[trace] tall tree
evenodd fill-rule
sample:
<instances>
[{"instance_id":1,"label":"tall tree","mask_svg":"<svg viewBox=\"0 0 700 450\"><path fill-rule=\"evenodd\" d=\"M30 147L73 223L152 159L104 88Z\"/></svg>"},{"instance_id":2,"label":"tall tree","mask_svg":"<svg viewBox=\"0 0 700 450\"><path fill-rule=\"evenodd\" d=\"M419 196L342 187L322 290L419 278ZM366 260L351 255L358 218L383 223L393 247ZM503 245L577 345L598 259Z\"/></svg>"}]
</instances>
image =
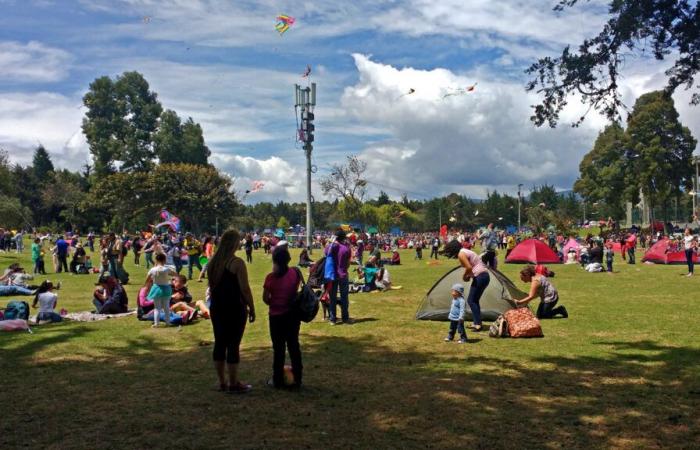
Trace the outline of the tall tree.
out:
<instances>
[{"instance_id":1,"label":"tall tree","mask_svg":"<svg viewBox=\"0 0 700 450\"><path fill-rule=\"evenodd\" d=\"M49 173L54 171L54 166L51 159L49 154L43 146L44 145L39 145L35 150L32 163L35 177L42 183L48 181L48 177Z\"/></svg>"},{"instance_id":2,"label":"tall tree","mask_svg":"<svg viewBox=\"0 0 700 450\"><path fill-rule=\"evenodd\" d=\"M161 115L158 129L154 136L154 153L158 158L160 163L177 163L182 162L183 148L183 141L182 124L180 119L176 112L172 110L165 110Z\"/></svg>"},{"instance_id":3,"label":"tall tree","mask_svg":"<svg viewBox=\"0 0 700 450\"><path fill-rule=\"evenodd\" d=\"M624 193L629 187L625 180L625 176L628 160L628 141L623 127L619 123L615 122L599 133L592 150L584 156L579 166L580 174L574 185L574 191L582 196L587 203L604 202L610 210L611 214L616 218L621 217L624 211L623 204L625 197ZM631 191L638 190L635 182Z\"/></svg>"},{"instance_id":4,"label":"tall tree","mask_svg":"<svg viewBox=\"0 0 700 450\"><path fill-rule=\"evenodd\" d=\"M700 10L697 3L686 0L610 0L609 12L611 17L597 36L583 41L575 52L567 45L559 57L547 57L539 59L526 72L534 77L526 86L528 91L536 91L544 96L541 103L535 106L531 120L538 126L548 123L552 127L556 126L561 111L567 105L569 96L580 95L590 108L599 111L613 121L621 120L619 110L623 106L619 90L620 69L624 66L627 55L644 53L648 47L655 59L660 60L670 56L675 59L673 66L665 72L668 77L667 92L672 94L680 85L688 89L693 88L694 78L700 67ZM579 0L561 0L554 10L561 11L576 4ZM695 92L692 97L692 104L700 104L700 93ZM574 125L584 120L584 115Z\"/></svg>"},{"instance_id":5,"label":"tall tree","mask_svg":"<svg viewBox=\"0 0 700 450\"><path fill-rule=\"evenodd\" d=\"M643 95L638 99L628 120L627 134L629 141L628 159L630 160L630 167L628 171L627 183L640 189L652 208L661 204L670 197L678 198L682 189L691 190L693 171L691 158L697 142L693 137L689 129L681 124L671 96L664 91L655 91ZM637 201L637 189L633 192L629 192L630 200Z\"/></svg>"},{"instance_id":6,"label":"tall tree","mask_svg":"<svg viewBox=\"0 0 700 450\"><path fill-rule=\"evenodd\" d=\"M194 122L191 117L182 125L183 151L184 158L182 162L193 164L204 165L208 164L208 159L211 153L205 142L200 124Z\"/></svg>"},{"instance_id":7,"label":"tall tree","mask_svg":"<svg viewBox=\"0 0 700 450\"><path fill-rule=\"evenodd\" d=\"M152 141L162 109L155 93L149 90L149 84L139 72L125 72L114 81L105 76L98 78L90 84L90 88L83 98L84 104L87 108L86 116L83 120L83 131L87 139L94 161L95 175L103 176L114 172L118 164L121 171L140 171L152 169L153 163L153 149Z\"/></svg>"},{"instance_id":8,"label":"tall tree","mask_svg":"<svg viewBox=\"0 0 700 450\"><path fill-rule=\"evenodd\" d=\"M359 213L366 193L367 181L364 176L367 169L367 163L354 154L347 157L347 164L333 164L331 167L331 174L320 179L320 185L323 193L345 201L346 214L350 212Z\"/></svg>"}]
</instances>

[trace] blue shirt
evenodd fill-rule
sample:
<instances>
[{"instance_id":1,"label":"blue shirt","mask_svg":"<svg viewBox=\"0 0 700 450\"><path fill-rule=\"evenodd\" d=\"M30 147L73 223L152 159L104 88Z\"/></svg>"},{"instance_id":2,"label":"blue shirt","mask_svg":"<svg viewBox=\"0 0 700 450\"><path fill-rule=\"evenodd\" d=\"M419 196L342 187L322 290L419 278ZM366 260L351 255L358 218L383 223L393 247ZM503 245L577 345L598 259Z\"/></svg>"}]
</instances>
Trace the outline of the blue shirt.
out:
<instances>
[{"instance_id":1,"label":"blue shirt","mask_svg":"<svg viewBox=\"0 0 700 450\"><path fill-rule=\"evenodd\" d=\"M448 318L450 320L464 320L465 316L466 303L464 297L459 297L454 299L453 297L450 312Z\"/></svg>"},{"instance_id":2,"label":"blue shirt","mask_svg":"<svg viewBox=\"0 0 700 450\"><path fill-rule=\"evenodd\" d=\"M63 239L60 239L56 241L57 253L60 256L67 256L69 244Z\"/></svg>"}]
</instances>

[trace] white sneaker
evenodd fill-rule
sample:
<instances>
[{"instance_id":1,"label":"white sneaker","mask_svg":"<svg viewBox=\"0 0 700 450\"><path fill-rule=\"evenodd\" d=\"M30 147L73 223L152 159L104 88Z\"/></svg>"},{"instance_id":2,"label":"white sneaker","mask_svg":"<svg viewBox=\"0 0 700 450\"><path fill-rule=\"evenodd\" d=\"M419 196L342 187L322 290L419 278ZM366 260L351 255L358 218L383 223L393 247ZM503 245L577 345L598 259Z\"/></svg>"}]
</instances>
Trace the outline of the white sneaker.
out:
<instances>
[{"instance_id":1,"label":"white sneaker","mask_svg":"<svg viewBox=\"0 0 700 450\"><path fill-rule=\"evenodd\" d=\"M685 276L688 277L694 276L693 275L693 273L689 273Z\"/></svg>"}]
</instances>

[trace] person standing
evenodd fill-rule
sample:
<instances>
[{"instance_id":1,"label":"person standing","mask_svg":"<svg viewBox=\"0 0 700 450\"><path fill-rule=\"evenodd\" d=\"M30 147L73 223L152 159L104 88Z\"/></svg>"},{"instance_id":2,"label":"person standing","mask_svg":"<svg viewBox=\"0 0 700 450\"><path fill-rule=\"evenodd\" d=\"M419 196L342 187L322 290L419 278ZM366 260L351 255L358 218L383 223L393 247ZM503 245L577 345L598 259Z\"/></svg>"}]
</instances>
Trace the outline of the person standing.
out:
<instances>
[{"instance_id":1,"label":"person standing","mask_svg":"<svg viewBox=\"0 0 700 450\"><path fill-rule=\"evenodd\" d=\"M628 253L628 264L635 264L635 250L637 242L636 236L633 231L628 237L626 241L627 245Z\"/></svg>"},{"instance_id":2,"label":"person standing","mask_svg":"<svg viewBox=\"0 0 700 450\"><path fill-rule=\"evenodd\" d=\"M263 287L263 302L269 306L269 325L274 354L273 359L273 377L270 383L276 388L285 387L284 374L284 366L286 349L288 350L292 366L294 381L291 387L297 388L301 386L302 376L302 356L299 341L300 320L293 309L293 305L301 282L302 275L298 269L290 270L289 263L291 259L288 249L283 246L275 249L272 255L273 271L266 276Z\"/></svg>"},{"instance_id":3,"label":"person standing","mask_svg":"<svg viewBox=\"0 0 700 450\"><path fill-rule=\"evenodd\" d=\"M60 236L56 243L56 253L58 261L58 266L56 270L57 273L61 273L63 271L68 272L69 270L67 259L68 255L69 244L65 240L63 236Z\"/></svg>"},{"instance_id":4,"label":"person standing","mask_svg":"<svg viewBox=\"0 0 700 450\"><path fill-rule=\"evenodd\" d=\"M193 267L196 266L199 270L201 275L202 269L201 264L199 260L201 253L201 243L193 237L192 233L188 232L183 243L184 246L187 253L188 261L188 279L192 280L193 271Z\"/></svg>"},{"instance_id":5,"label":"person standing","mask_svg":"<svg viewBox=\"0 0 700 450\"><path fill-rule=\"evenodd\" d=\"M498 244L498 238L497 233L493 230L494 226L491 222L487 227L487 230L483 232L481 236L482 242L482 246L485 251L483 258L483 262L487 265L485 266L495 269L496 267L496 251Z\"/></svg>"},{"instance_id":6,"label":"person standing","mask_svg":"<svg viewBox=\"0 0 700 450\"><path fill-rule=\"evenodd\" d=\"M23 253L24 245L23 241L24 235L22 231L20 230L15 234L14 238L16 250L16 253Z\"/></svg>"},{"instance_id":7,"label":"person standing","mask_svg":"<svg viewBox=\"0 0 700 450\"><path fill-rule=\"evenodd\" d=\"M684 245L684 249L687 262L688 270L687 277L693 276L694 272L694 261L697 245L697 241L690 228L686 228L684 232L684 238L683 236Z\"/></svg>"},{"instance_id":8,"label":"person standing","mask_svg":"<svg viewBox=\"0 0 700 450\"><path fill-rule=\"evenodd\" d=\"M31 251L33 266L33 274L41 274L40 265L40 259L42 258L41 254L42 250L40 238L35 238L33 243L31 247Z\"/></svg>"},{"instance_id":9,"label":"person standing","mask_svg":"<svg viewBox=\"0 0 700 450\"><path fill-rule=\"evenodd\" d=\"M245 262L235 255L240 245L240 236L237 230L227 230L222 236L217 250L208 265L208 275L211 300L210 314L214 335L213 358L219 384L219 390L234 393L248 393L252 388L251 384L242 383L238 377L238 368L240 361L239 347L245 328L247 319L252 324L255 320L255 309ZM228 368L228 384L226 383L225 372Z\"/></svg>"},{"instance_id":10,"label":"person standing","mask_svg":"<svg viewBox=\"0 0 700 450\"><path fill-rule=\"evenodd\" d=\"M251 263L251 265L253 261L252 256L254 245L253 237L249 234L248 234L245 239L245 243L244 248L245 248L246 258L247 263Z\"/></svg>"},{"instance_id":11,"label":"person standing","mask_svg":"<svg viewBox=\"0 0 700 450\"><path fill-rule=\"evenodd\" d=\"M332 285L330 299L329 324L336 325L337 304L340 303L342 322L346 324L354 323L349 316L349 276L348 272L351 258L351 250L346 240L346 233L340 228L336 233L336 240L331 246L329 255L333 260L335 271L335 278ZM340 293L340 299L337 298Z\"/></svg>"},{"instance_id":12,"label":"person standing","mask_svg":"<svg viewBox=\"0 0 700 450\"><path fill-rule=\"evenodd\" d=\"M436 236L435 236L432 241L430 258L438 259L438 251L440 244L440 239Z\"/></svg>"},{"instance_id":13,"label":"person standing","mask_svg":"<svg viewBox=\"0 0 700 450\"><path fill-rule=\"evenodd\" d=\"M447 337L443 340L446 342L452 342L457 331L460 335L460 340L458 341L460 344L467 343L467 337L464 324L466 305L465 301L463 297L464 292L464 288L461 284L457 283L452 286L451 291L452 301L450 311L448 317L450 325Z\"/></svg>"},{"instance_id":14,"label":"person standing","mask_svg":"<svg viewBox=\"0 0 700 450\"><path fill-rule=\"evenodd\" d=\"M487 268L481 258L474 252L468 249L462 248L458 254L458 259L462 267L464 268L463 281L472 281L467 299L467 301L472 313L473 330L479 332L482 328L481 314L480 305L480 299L490 282L490 276Z\"/></svg>"}]
</instances>

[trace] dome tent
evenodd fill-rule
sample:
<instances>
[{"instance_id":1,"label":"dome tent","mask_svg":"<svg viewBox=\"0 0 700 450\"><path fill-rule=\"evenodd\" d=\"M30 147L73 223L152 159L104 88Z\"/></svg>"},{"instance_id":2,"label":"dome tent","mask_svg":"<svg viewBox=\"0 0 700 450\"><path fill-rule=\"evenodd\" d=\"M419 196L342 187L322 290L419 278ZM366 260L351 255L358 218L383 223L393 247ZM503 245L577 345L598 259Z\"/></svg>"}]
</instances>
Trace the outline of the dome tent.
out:
<instances>
[{"instance_id":1,"label":"dome tent","mask_svg":"<svg viewBox=\"0 0 700 450\"><path fill-rule=\"evenodd\" d=\"M416 314L416 320L424 320L447 321L452 301L451 288L456 283L463 284L465 289L465 300L472 282L463 282L462 278L464 270L460 265L448 272L436 282L423 299ZM506 311L516 307L513 300L523 298L528 295L521 291L503 274L497 270L489 269L490 281L480 300L482 319L492 321ZM471 312L467 304L466 319L473 320Z\"/></svg>"},{"instance_id":2,"label":"dome tent","mask_svg":"<svg viewBox=\"0 0 700 450\"><path fill-rule=\"evenodd\" d=\"M687 262L684 251L669 252L670 243L668 239L665 238L660 240L650 247L645 253L641 261L657 264L686 264ZM693 258L696 264L700 263L700 258L696 253Z\"/></svg>"},{"instance_id":3,"label":"dome tent","mask_svg":"<svg viewBox=\"0 0 700 450\"><path fill-rule=\"evenodd\" d=\"M506 263L537 264L559 264L561 261L557 254L544 243L536 239L527 239L518 244L511 252L505 261Z\"/></svg>"}]
</instances>

